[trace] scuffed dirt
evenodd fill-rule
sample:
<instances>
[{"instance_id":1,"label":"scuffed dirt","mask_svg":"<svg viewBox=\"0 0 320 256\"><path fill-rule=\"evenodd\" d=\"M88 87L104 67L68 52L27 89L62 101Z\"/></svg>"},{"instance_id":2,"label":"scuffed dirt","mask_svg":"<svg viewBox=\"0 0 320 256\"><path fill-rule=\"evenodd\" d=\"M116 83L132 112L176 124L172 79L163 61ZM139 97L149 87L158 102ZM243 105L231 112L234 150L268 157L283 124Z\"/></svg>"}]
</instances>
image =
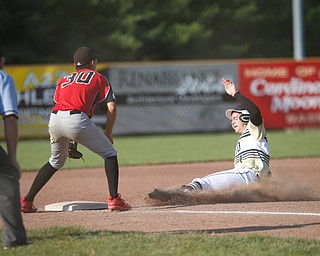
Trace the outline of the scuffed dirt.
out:
<instances>
[{"instance_id":1,"label":"scuffed dirt","mask_svg":"<svg viewBox=\"0 0 320 256\"><path fill-rule=\"evenodd\" d=\"M197 177L202 177L210 173L232 168L232 162L219 162L144 166L120 167L119 191L124 199L134 207L131 211L118 213L105 210L62 212L44 212L44 206L53 203L67 201L90 201L105 202L107 197L107 183L103 169L67 170L57 172L37 196L34 203L39 208L39 212L34 214L23 214L24 223L27 229L54 226L81 226L95 230L131 231L148 232L173 232L177 233L194 231L215 234L247 234L252 233L320 239L320 157L298 159L275 159L271 161L272 178L266 183L237 188L221 193L204 193L187 196L173 194L175 189ZM21 180L21 194L24 195L28 190L34 178L37 173L23 173ZM147 195L155 189L159 189L170 199L151 200Z\"/></svg>"},{"instance_id":2,"label":"scuffed dirt","mask_svg":"<svg viewBox=\"0 0 320 256\"><path fill-rule=\"evenodd\" d=\"M179 188L156 189L147 196L150 198L149 203L155 206L160 205L191 204L204 204L227 203L241 203L264 202L298 201L320 201L319 186L307 182L303 183L287 178L284 180L270 180L251 185L234 187L231 189L213 192L183 193Z\"/></svg>"}]
</instances>

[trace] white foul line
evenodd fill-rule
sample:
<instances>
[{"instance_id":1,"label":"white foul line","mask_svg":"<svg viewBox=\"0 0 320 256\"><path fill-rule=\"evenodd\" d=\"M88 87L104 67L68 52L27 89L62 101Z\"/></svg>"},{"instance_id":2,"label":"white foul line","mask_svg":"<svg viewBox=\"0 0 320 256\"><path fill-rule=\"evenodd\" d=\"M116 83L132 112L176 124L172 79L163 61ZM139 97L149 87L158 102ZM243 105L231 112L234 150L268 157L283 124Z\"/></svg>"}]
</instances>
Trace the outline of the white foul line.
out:
<instances>
[{"instance_id":1,"label":"white foul line","mask_svg":"<svg viewBox=\"0 0 320 256\"><path fill-rule=\"evenodd\" d=\"M234 214L253 215L291 215L310 216L320 216L320 213L313 213L289 212L267 212L247 211L201 211L181 210L174 210L172 211L149 211L147 212L152 212L171 213L179 213L198 214Z\"/></svg>"}]
</instances>

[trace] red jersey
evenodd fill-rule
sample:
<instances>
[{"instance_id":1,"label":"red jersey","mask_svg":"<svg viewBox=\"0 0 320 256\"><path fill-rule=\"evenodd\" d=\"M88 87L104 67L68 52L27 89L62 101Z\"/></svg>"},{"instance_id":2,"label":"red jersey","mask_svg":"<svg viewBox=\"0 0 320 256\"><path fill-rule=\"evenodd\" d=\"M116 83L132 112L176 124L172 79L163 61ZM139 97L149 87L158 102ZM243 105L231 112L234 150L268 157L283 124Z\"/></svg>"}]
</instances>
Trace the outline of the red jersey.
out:
<instances>
[{"instance_id":1,"label":"red jersey","mask_svg":"<svg viewBox=\"0 0 320 256\"><path fill-rule=\"evenodd\" d=\"M84 68L71 73L63 77L58 83L54 96L54 104L53 110L59 110L63 111L70 110L79 110L87 114L91 119L95 112L96 108L98 104L104 101L116 101L114 96L109 82L105 76L94 70L88 68ZM110 100L111 96L113 100Z\"/></svg>"}]
</instances>

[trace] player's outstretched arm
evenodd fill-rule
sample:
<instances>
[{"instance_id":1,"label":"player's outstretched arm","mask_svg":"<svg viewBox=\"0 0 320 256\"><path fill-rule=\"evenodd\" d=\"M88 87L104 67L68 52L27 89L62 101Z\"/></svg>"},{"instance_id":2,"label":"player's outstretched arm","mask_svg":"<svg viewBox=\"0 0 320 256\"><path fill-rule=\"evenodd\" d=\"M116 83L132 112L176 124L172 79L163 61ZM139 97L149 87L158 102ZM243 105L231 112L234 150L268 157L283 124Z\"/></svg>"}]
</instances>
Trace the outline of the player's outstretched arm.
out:
<instances>
[{"instance_id":1,"label":"player's outstretched arm","mask_svg":"<svg viewBox=\"0 0 320 256\"><path fill-rule=\"evenodd\" d=\"M227 95L228 94L233 97L234 97L234 96L238 90L237 89L235 84L230 80L224 79L223 77L222 82L223 86L224 85Z\"/></svg>"},{"instance_id":2,"label":"player's outstretched arm","mask_svg":"<svg viewBox=\"0 0 320 256\"><path fill-rule=\"evenodd\" d=\"M260 111L256 104L242 94L241 93L237 88L235 84L230 80L222 79L222 83L225 87L226 93L233 97L238 101L239 101L244 108L250 113L250 119L252 123L256 126L258 126L262 124L262 116Z\"/></svg>"}]
</instances>

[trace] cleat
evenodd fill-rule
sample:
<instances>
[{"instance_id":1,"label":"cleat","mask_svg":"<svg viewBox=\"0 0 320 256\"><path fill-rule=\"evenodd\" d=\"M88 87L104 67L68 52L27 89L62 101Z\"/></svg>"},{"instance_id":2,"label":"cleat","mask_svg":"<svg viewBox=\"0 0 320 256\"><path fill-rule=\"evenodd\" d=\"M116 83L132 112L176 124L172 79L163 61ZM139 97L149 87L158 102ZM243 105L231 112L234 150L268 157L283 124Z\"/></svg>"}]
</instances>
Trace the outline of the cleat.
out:
<instances>
[{"instance_id":1,"label":"cleat","mask_svg":"<svg viewBox=\"0 0 320 256\"><path fill-rule=\"evenodd\" d=\"M108 209L112 211L127 211L132 209L132 207L123 199L122 199L120 194L118 194L118 197L114 198L111 196L109 196L108 201Z\"/></svg>"},{"instance_id":2,"label":"cleat","mask_svg":"<svg viewBox=\"0 0 320 256\"><path fill-rule=\"evenodd\" d=\"M163 202L168 202L173 201L171 202L187 199L188 197L188 193L189 195L190 191L186 192L184 191L180 188L181 189L170 189L166 190L158 189L154 189L154 191L148 194L149 198L152 199Z\"/></svg>"},{"instance_id":3,"label":"cleat","mask_svg":"<svg viewBox=\"0 0 320 256\"><path fill-rule=\"evenodd\" d=\"M170 190L154 189L154 191L150 193L148 193L149 198L156 200L162 201L164 202L169 201L173 199L174 199L175 195L176 195L175 191Z\"/></svg>"},{"instance_id":4,"label":"cleat","mask_svg":"<svg viewBox=\"0 0 320 256\"><path fill-rule=\"evenodd\" d=\"M23 197L20 202L21 202L21 212L28 213L33 213L37 212L38 209L34 206L33 201L34 200L30 201L26 200L26 199L27 198Z\"/></svg>"}]
</instances>

